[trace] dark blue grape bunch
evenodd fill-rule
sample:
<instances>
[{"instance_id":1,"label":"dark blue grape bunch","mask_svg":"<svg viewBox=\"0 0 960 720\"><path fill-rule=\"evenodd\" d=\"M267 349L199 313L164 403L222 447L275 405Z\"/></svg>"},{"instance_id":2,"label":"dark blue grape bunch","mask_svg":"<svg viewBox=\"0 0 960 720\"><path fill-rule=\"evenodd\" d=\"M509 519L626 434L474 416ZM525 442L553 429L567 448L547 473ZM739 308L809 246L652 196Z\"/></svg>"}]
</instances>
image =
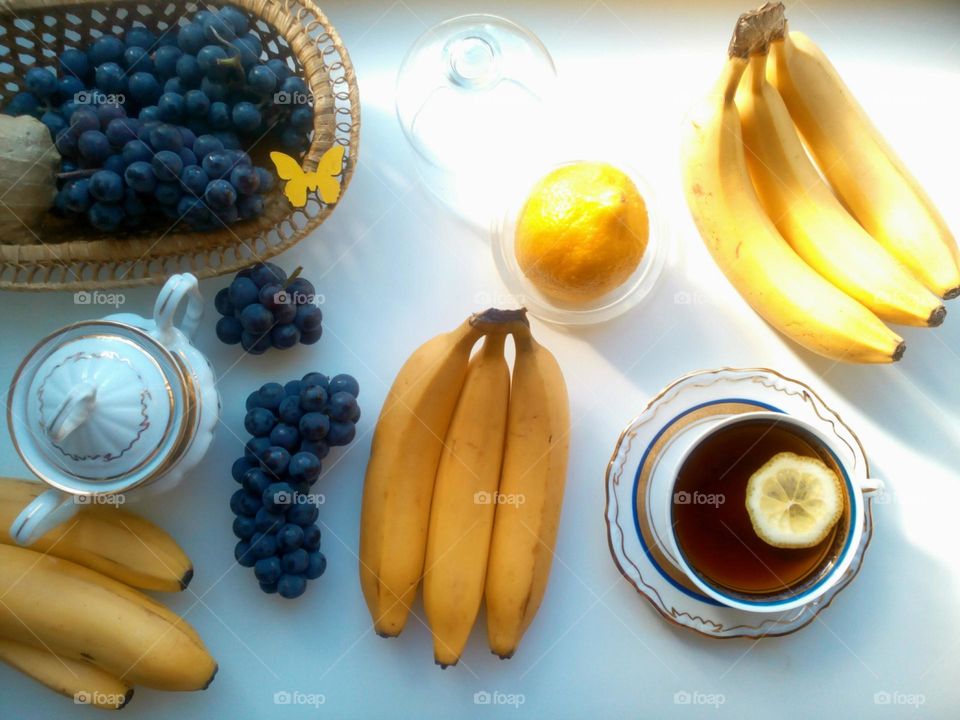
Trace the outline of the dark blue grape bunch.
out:
<instances>
[{"instance_id":1,"label":"dark blue grape bunch","mask_svg":"<svg viewBox=\"0 0 960 720\"><path fill-rule=\"evenodd\" d=\"M287 349L300 343L309 345L317 342L322 336L322 312L316 304L317 295L314 286L299 274L302 268L297 268L289 279L283 269L272 263L260 263L238 272L229 286L220 290L215 297L215 307L222 316L216 326L217 337L226 344L240 344L247 353L261 354L270 348Z\"/></svg>"},{"instance_id":2,"label":"dark blue grape bunch","mask_svg":"<svg viewBox=\"0 0 960 720\"><path fill-rule=\"evenodd\" d=\"M329 378L317 371L285 384L267 383L247 397L244 425L251 438L246 444L244 455L233 463L232 476L241 486L231 497L230 506L235 515L233 530L239 541L234 549L238 564L253 568L262 590L289 598L297 597L305 591L307 582L322 575L326 567L326 560L320 549L321 534L316 522L319 515L318 502L309 492L321 473L323 460L334 446L346 445L353 440L360 411L358 403L359 385L351 375L342 374Z\"/></svg>"},{"instance_id":3,"label":"dark blue grape bunch","mask_svg":"<svg viewBox=\"0 0 960 720\"><path fill-rule=\"evenodd\" d=\"M302 153L309 145L313 127L313 107L305 84L282 59L263 60L262 43L247 14L234 6L199 10L187 23L159 36L141 25L129 28L122 37L104 35L85 49L68 47L60 54L56 68L32 67L24 76L24 90L13 97L2 112L13 115L34 115L46 125L62 157L55 211L65 217L81 217L104 233L133 228L164 219L197 231L213 230L264 214L265 196L275 187L274 173L253 163L247 152L279 147L289 153Z\"/></svg>"}]
</instances>

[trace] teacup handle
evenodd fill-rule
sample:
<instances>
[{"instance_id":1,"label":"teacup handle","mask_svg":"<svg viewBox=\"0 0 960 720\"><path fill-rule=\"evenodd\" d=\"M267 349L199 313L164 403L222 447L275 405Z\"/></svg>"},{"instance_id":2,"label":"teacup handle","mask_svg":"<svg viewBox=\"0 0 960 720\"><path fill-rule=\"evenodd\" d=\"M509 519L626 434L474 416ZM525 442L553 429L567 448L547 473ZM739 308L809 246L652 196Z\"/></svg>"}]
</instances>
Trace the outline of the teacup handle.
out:
<instances>
[{"instance_id":1,"label":"teacup handle","mask_svg":"<svg viewBox=\"0 0 960 720\"><path fill-rule=\"evenodd\" d=\"M192 337L198 327L203 311L203 302L199 290L197 278L189 273L173 275L163 286L157 298L154 308L154 320L156 324L156 336L165 345L174 342L174 317L185 297L189 299L179 329L188 339Z\"/></svg>"},{"instance_id":2,"label":"teacup handle","mask_svg":"<svg viewBox=\"0 0 960 720\"><path fill-rule=\"evenodd\" d=\"M884 493L885 485L884 481L878 478L865 478L865 479L858 481L858 488L863 495L878 495Z\"/></svg>"},{"instance_id":3,"label":"teacup handle","mask_svg":"<svg viewBox=\"0 0 960 720\"><path fill-rule=\"evenodd\" d=\"M55 489L49 489L38 496L15 518L9 530L9 534L16 543L23 546L29 546L48 532L69 519L78 509L73 495L67 494Z\"/></svg>"}]
</instances>

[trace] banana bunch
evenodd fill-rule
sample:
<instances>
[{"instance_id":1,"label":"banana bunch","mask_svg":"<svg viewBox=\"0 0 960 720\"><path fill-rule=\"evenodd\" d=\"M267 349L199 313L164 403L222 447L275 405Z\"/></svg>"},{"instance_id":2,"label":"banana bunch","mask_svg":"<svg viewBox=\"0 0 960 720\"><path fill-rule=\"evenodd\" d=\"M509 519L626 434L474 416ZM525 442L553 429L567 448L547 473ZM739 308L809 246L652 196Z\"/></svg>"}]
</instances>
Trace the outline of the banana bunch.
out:
<instances>
[{"instance_id":1,"label":"banana bunch","mask_svg":"<svg viewBox=\"0 0 960 720\"><path fill-rule=\"evenodd\" d=\"M51 554L87 567L130 586L146 590L177 592L186 588L193 576L193 567L189 557L165 531L135 514L107 506L85 506L68 522L55 528L31 545L33 550ZM12 523L26 505L47 488L40 483L0 478L0 544L16 544L8 532Z\"/></svg>"},{"instance_id":2,"label":"banana bunch","mask_svg":"<svg viewBox=\"0 0 960 720\"><path fill-rule=\"evenodd\" d=\"M0 478L0 660L80 704L109 709L122 709L133 695L133 685L177 691L206 689L218 668L196 631L168 608L131 586L168 591L184 589L192 576L192 564L173 539L156 526L128 512L110 508L83 508L72 520L51 531L28 549L15 545L7 533L12 519L43 487L33 483Z\"/></svg>"},{"instance_id":3,"label":"banana bunch","mask_svg":"<svg viewBox=\"0 0 960 720\"><path fill-rule=\"evenodd\" d=\"M397 636L404 627L422 579L425 612L434 637L435 661L443 667L457 664L482 604L486 601L488 640L493 653L510 658L536 613L546 588L561 511L568 451L569 411L565 381L555 357L533 339L523 311L490 310L431 340L413 353L396 377L378 421L366 475L361 520L360 557L361 586L377 633L385 637ZM503 352L507 333L513 335L516 352L512 378ZM483 335L483 346L472 358L470 352Z\"/></svg>"},{"instance_id":4,"label":"banana bunch","mask_svg":"<svg viewBox=\"0 0 960 720\"><path fill-rule=\"evenodd\" d=\"M715 261L756 312L782 333L811 351L829 358L851 362L882 363L901 359L906 343L883 322L926 327L938 327L947 313L941 301L960 295L960 253L939 212L875 128L821 51L805 36L788 30L781 3L768 4L739 18L722 75L707 100L686 125L682 152L685 195L698 228Z\"/></svg>"}]
</instances>

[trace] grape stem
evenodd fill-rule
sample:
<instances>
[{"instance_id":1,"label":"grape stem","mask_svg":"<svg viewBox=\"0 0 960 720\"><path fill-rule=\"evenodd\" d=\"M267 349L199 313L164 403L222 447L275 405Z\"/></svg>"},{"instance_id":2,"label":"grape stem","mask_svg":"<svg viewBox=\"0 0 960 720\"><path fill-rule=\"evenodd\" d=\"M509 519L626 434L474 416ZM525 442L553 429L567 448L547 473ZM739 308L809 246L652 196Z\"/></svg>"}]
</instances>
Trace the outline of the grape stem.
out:
<instances>
[{"instance_id":1,"label":"grape stem","mask_svg":"<svg viewBox=\"0 0 960 720\"><path fill-rule=\"evenodd\" d=\"M61 172L56 175L58 179L66 180L78 178L90 177L102 168L88 168L65 172Z\"/></svg>"}]
</instances>

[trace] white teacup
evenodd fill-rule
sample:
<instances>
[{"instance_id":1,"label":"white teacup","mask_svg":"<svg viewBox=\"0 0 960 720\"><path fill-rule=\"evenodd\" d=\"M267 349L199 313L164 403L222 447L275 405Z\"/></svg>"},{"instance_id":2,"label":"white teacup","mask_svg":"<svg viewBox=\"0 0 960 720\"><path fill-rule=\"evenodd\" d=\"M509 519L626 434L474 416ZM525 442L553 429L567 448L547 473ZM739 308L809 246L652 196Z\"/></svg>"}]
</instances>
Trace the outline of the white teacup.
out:
<instances>
[{"instance_id":1,"label":"white teacup","mask_svg":"<svg viewBox=\"0 0 960 720\"><path fill-rule=\"evenodd\" d=\"M782 413L769 411L759 411L735 415L709 418L691 427L672 441L662 454L653 472L648 488L647 506L652 527L666 555L699 590L722 605L745 611L775 613L810 603L831 589L844 575L856 555L864 527L865 496L883 490L883 481L854 476L839 458L845 456L837 445L837 439L828 437L811 425ZM709 582L689 564L680 548L674 528L674 509L677 499L675 487L680 471L694 450L706 439L718 431L737 425L759 421L772 421L829 452L840 469L849 504L849 516L845 535L815 571L802 581L773 594L747 594L720 587Z\"/></svg>"}]
</instances>

